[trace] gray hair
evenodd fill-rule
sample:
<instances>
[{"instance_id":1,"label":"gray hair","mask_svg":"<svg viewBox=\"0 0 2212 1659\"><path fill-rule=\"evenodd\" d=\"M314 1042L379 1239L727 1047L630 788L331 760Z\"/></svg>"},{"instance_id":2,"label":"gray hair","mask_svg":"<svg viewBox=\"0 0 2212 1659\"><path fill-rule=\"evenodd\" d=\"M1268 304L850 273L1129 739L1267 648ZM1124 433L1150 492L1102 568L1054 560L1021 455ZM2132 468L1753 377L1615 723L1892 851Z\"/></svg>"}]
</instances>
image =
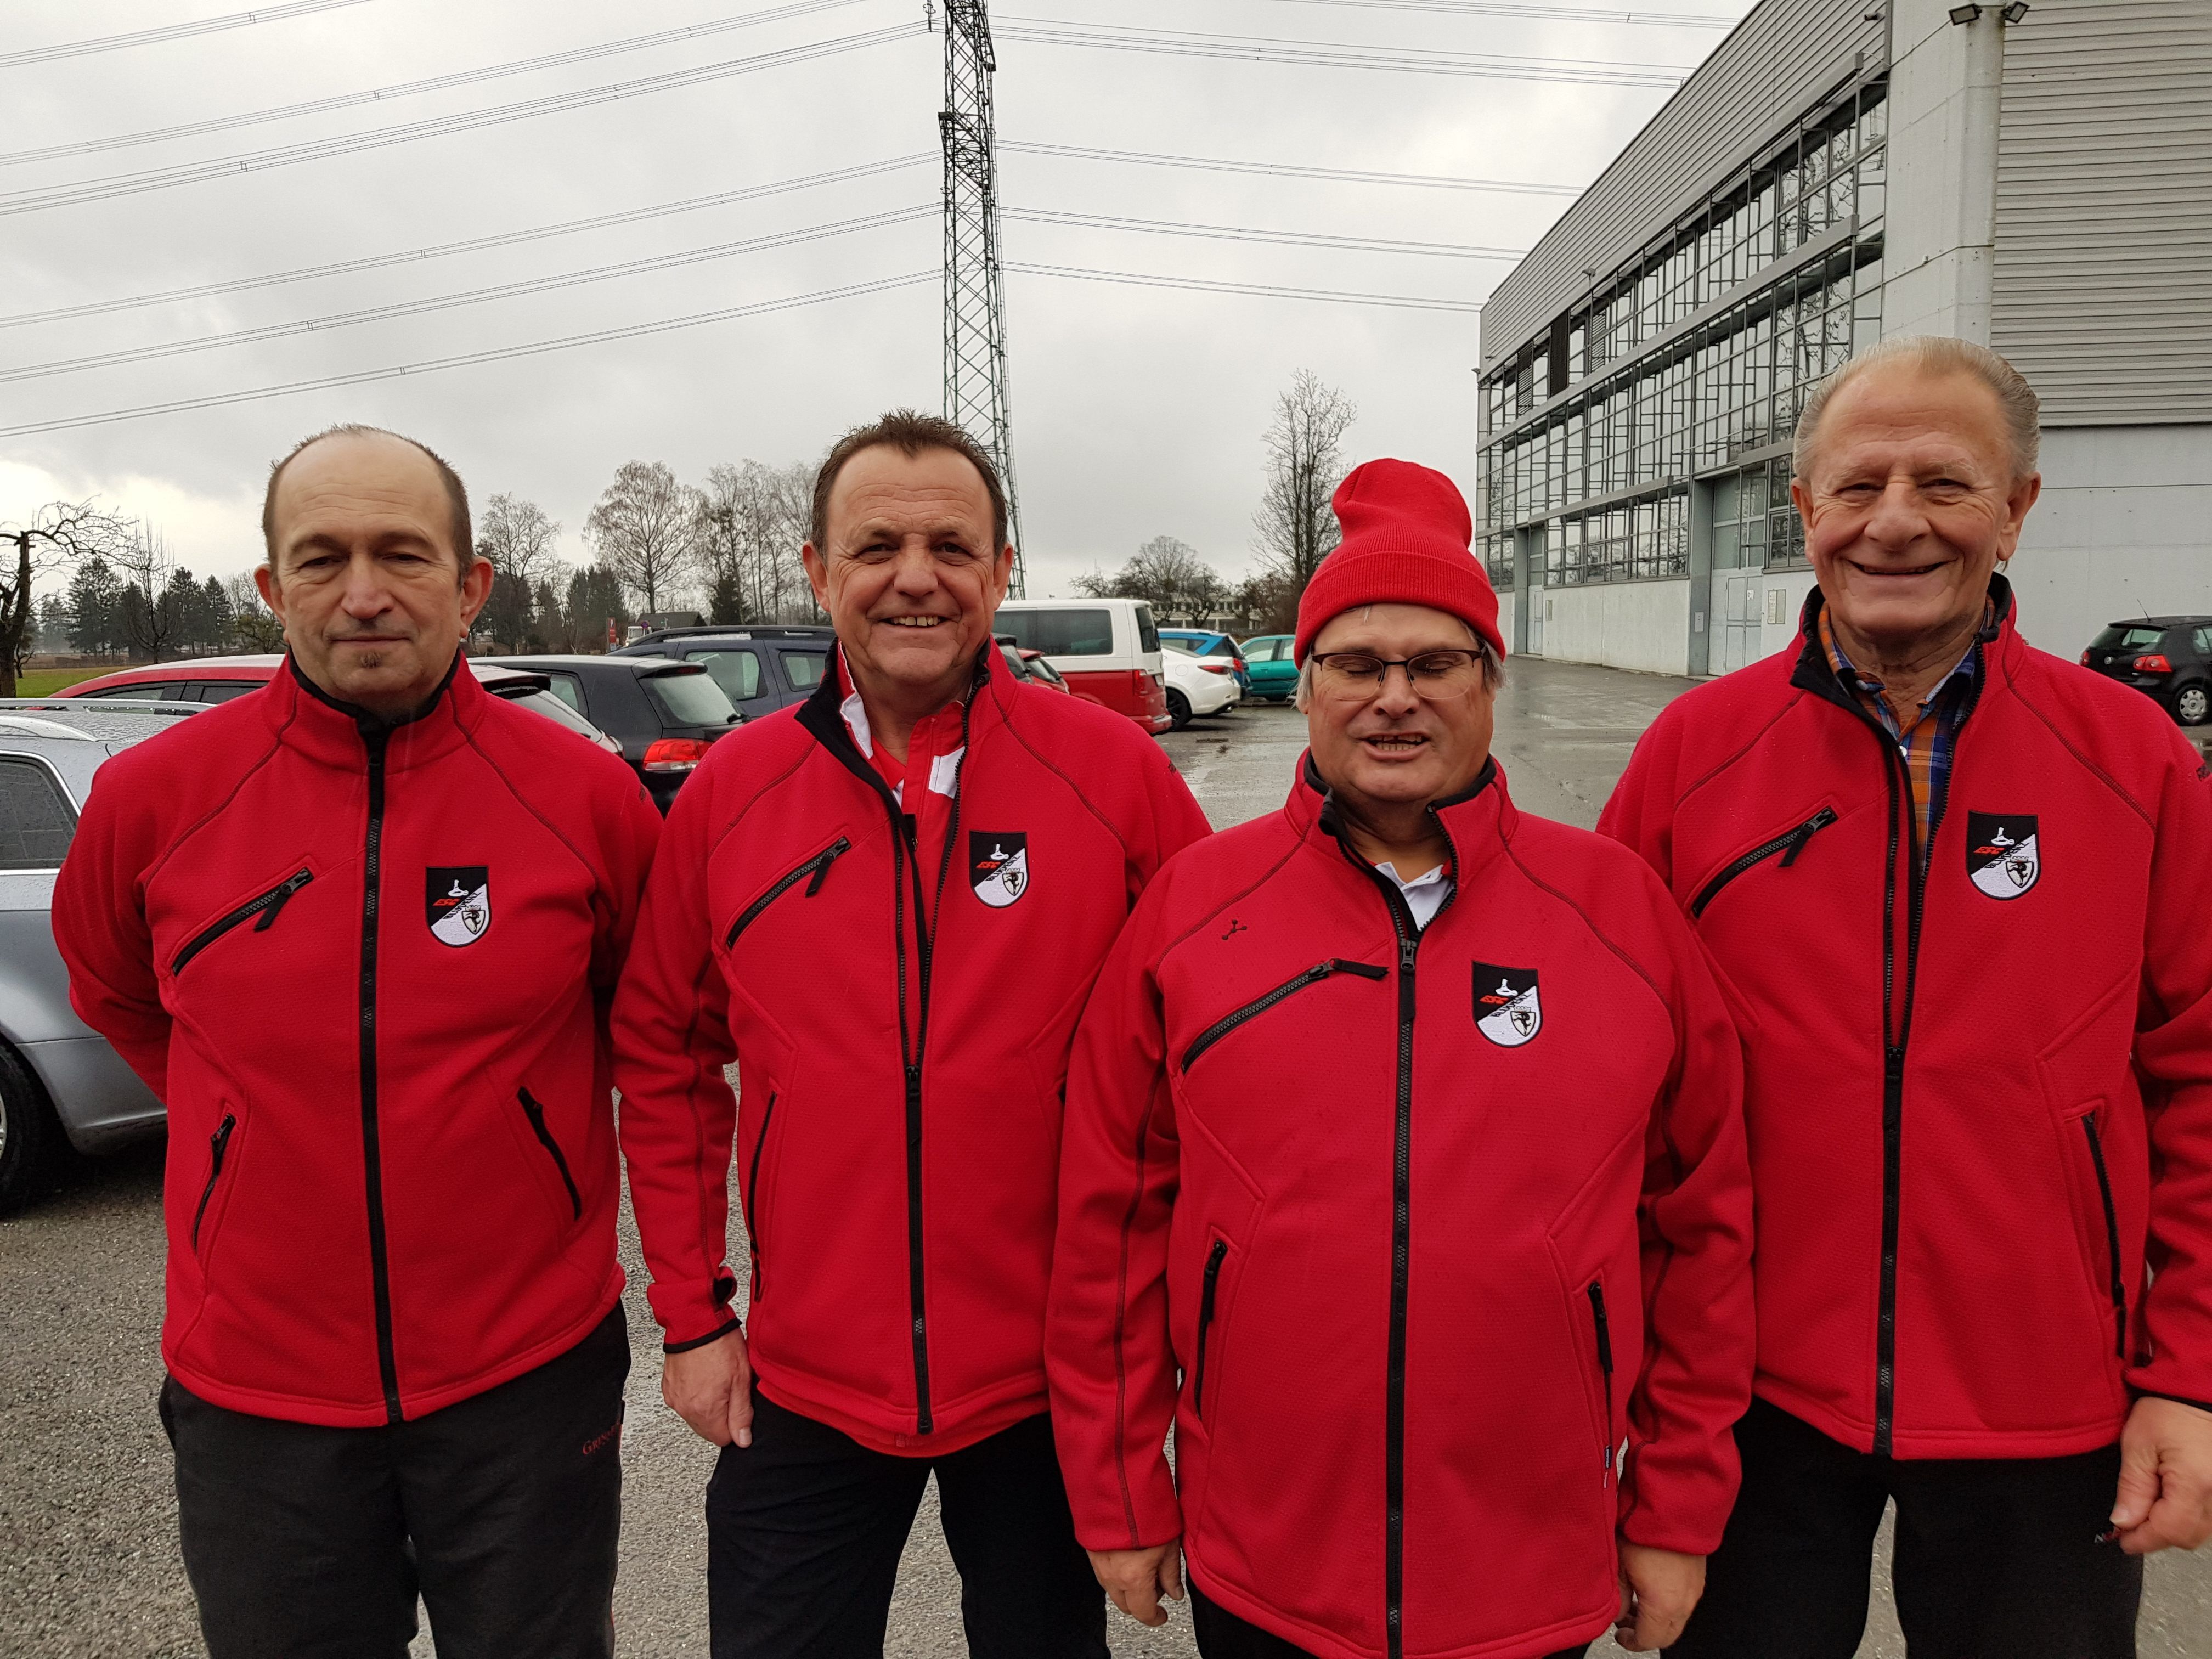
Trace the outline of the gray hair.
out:
<instances>
[{"instance_id":1,"label":"gray hair","mask_svg":"<svg viewBox=\"0 0 2212 1659\"><path fill-rule=\"evenodd\" d=\"M1861 376L1880 367L1899 366L1931 376L1961 374L1970 376L1990 391L1999 404L2009 434L2014 482L2037 471L2039 449L2039 398L2023 375L2002 356L1978 343L1944 336L1910 335L1886 338L1844 364L1815 386L1804 404L1793 439L1793 468L1799 479L1808 477L1820 422L1833 397Z\"/></svg>"},{"instance_id":2,"label":"gray hair","mask_svg":"<svg viewBox=\"0 0 2212 1659\"><path fill-rule=\"evenodd\" d=\"M1488 641L1482 639L1470 625L1468 629L1476 655L1481 665L1485 690L1493 694L1504 685L1505 676L1504 665ZM1312 699L1315 671L1310 653L1308 659L1301 665L1294 696L1294 708L1298 712L1306 713Z\"/></svg>"}]
</instances>

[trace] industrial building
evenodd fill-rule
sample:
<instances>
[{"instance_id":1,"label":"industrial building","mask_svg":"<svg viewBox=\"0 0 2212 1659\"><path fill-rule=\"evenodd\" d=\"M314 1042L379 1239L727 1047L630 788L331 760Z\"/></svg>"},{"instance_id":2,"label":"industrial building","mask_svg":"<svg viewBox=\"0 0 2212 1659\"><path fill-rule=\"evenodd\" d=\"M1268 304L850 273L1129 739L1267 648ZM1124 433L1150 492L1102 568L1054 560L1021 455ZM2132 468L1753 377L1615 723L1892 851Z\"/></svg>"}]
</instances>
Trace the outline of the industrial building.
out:
<instances>
[{"instance_id":1,"label":"industrial building","mask_svg":"<svg viewBox=\"0 0 2212 1659\"><path fill-rule=\"evenodd\" d=\"M2044 401L2043 494L2012 570L2024 633L2045 648L2071 656L2117 617L2212 611L2212 4L2206 0L1762 0L1494 291L1482 314L1478 431L1480 541L1518 652L1672 674L1719 674L1790 645L1811 577L1789 495L1790 436L1806 391L1824 374L1884 335L1945 333L1990 343L2026 373Z\"/></svg>"}]
</instances>

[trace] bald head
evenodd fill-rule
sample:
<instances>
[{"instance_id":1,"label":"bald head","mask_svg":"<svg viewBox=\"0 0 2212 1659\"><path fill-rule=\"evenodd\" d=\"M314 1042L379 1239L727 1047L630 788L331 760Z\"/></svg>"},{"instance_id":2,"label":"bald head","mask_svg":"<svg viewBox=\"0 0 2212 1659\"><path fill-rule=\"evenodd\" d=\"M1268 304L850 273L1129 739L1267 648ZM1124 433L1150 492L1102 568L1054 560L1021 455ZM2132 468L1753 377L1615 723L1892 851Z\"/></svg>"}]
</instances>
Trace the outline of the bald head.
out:
<instances>
[{"instance_id":1,"label":"bald head","mask_svg":"<svg viewBox=\"0 0 2212 1659\"><path fill-rule=\"evenodd\" d=\"M318 476L331 469L364 483L380 479L384 486L421 490L427 482L431 495L442 503L445 548L453 561L457 579L465 575L474 561L471 515L465 484L442 457L418 441L380 428L345 422L302 440L272 467L264 495L262 521L266 560L274 573L280 536L279 516L290 493L287 482L311 451L319 458L306 472Z\"/></svg>"}]
</instances>

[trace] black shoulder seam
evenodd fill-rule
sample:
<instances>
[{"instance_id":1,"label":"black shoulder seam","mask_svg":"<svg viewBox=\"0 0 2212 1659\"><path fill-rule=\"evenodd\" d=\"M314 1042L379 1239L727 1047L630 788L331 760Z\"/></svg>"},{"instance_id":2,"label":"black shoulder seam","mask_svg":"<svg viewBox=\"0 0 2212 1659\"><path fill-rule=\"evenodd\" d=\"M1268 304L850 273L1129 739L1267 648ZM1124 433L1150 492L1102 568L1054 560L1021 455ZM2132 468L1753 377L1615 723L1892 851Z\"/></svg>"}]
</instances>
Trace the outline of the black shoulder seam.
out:
<instances>
[{"instance_id":1,"label":"black shoulder seam","mask_svg":"<svg viewBox=\"0 0 2212 1659\"><path fill-rule=\"evenodd\" d=\"M1693 793L1716 780L1723 773L1742 760L1764 740L1774 725L1792 711L1806 695L1801 689L1792 687L1792 694L1775 713L1758 727L1741 746L1681 791L1674 803L1677 808Z\"/></svg>"},{"instance_id":2,"label":"black shoulder seam","mask_svg":"<svg viewBox=\"0 0 2212 1659\"><path fill-rule=\"evenodd\" d=\"M1248 885L1228 895L1167 944L1159 953L1159 960L1163 962L1177 948L1219 916L1222 912L1242 899L1249 896L1275 878L1304 845L1304 836L1292 835L1287 850Z\"/></svg>"},{"instance_id":3,"label":"black shoulder seam","mask_svg":"<svg viewBox=\"0 0 2212 1659\"><path fill-rule=\"evenodd\" d=\"M2020 704L2051 732L2055 740L2085 769L2101 782L2153 830L2156 829L2155 819L2112 775L2075 746L2026 693L2009 667L2003 669L2003 684Z\"/></svg>"},{"instance_id":4,"label":"black shoulder seam","mask_svg":"<svg viewBox=\"0 0 2212 1659\"><path fill-rule=\"evenodd\" d=\"M1061 768L1044 756L1019 728L1016 723L1012 708L1006 702L1000 704L1002 726L1036 762L1061 780L1079 802L1113 836L1127 857L1128 850L1127 842L1121 830Z\"/></svg>"},{"instance_id":5,"label":"black shoulder seam","mask_svg":"<svg viewBox=\"0 0 2212 1659\"><path fill-rule=\"evenodd\" d=\"M1673 1010L1650 973L1639 961L1596 924L1580 903L1536 874L1520 855L1511 838L1499 836L1506 854L1527 880L1567 907L1579 918L1593 937L1615 956L1648 987L1671 1023Z\"/></svg>"},{"instance_id":6,"label":"black shoulder seam","mask_svg":"<svg viewBox=\"0 0 2212 1659\"><path fill-rule=\"evenodd\" d=\"M217 803L179 834L146 871L145 879L151 881L191 838L228 810L256 773L271 762L281 749L284 732L296 717L296 712L289 715L270 734L266 750L243 770L229 792Z\"/></svg>"}]
</instances>

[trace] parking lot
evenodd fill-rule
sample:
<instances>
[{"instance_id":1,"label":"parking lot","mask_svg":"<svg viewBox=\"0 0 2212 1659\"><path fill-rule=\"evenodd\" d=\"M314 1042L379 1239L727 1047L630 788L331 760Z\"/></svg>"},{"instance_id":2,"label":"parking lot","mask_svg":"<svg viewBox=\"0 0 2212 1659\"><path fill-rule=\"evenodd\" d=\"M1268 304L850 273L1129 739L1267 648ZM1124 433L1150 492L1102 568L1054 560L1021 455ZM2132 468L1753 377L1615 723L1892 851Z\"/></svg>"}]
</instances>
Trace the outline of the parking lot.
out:
<instances>
[{"instance_id":1,"label":"parking lot","mask_svg":"<svg viewBox=\"0 0 2212 1659\"><path fill-rule=\"evenodd\" d=\"M184 1656L199 1651L191 1605L177 1554L167 1449L154 1417L161 1273L159 1147L147 1147L112 1160L72 1168L52 1198L0 1227L0 1650L15 1659L69 1656ZM704 1653L706 1645L701 1494L714 1455L658 1401L658 1345L644 1309L635 1241L625 1212L622 1248L632 1276L633 1372L625 1447L625 1522L617 1619L623 1654L657 1659ZM1521 662L1501 698L1496 750L1522 809L1589 826L1645 724L1689 683L1571 665ZM1163 740L1218 828L1273 810L1285 794L1303 744L1304 720L1287 708L1261 706L1194 725ZM930 1507L915 1531L894 1605L887 1653L941 1659L962 1654L957 1587ZM2212 1651L2212 1559L2162 1557L2152 1561L2141 1650L2146 1659L2203 1659ZM1117 1656L1191 1655L1187 1618L1179 1610L1165 1632L1146 1632L1115 1615L1109 1634ZM1879 1607L1863 1655L1901 1659L1903 1646L1885 1603Z\"/></svg>"}]
</instances>

